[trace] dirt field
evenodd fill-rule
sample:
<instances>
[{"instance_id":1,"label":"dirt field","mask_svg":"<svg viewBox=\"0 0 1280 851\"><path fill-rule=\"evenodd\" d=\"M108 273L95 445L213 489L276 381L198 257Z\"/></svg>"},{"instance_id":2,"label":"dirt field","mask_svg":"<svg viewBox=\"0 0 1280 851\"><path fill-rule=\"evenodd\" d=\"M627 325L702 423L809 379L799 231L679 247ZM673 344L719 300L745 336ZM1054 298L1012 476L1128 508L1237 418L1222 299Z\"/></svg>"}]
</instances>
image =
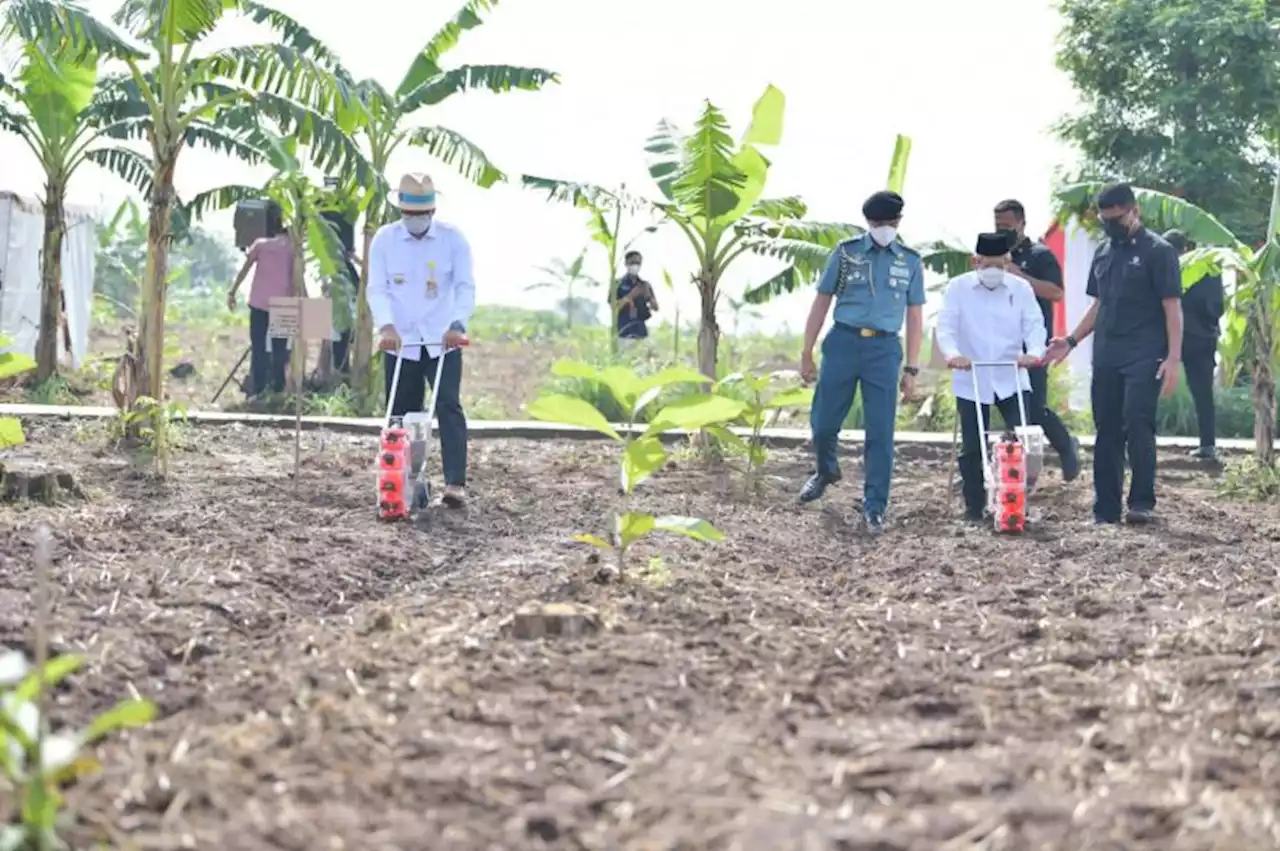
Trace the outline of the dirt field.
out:
<instances>
[{"instance_id":1,"label":"dirt field","mask_svg":"<svg viewBox=\"0 0 1280 851\"><path fill-rule=\"evenodd\" d=\"M32 447L77 468L91 496L85 505L0 509L0 644L23 646L29 631L32 527L46 519L56 531L56 647L86 653L92 663L59 696L61 718L81 722L134 689L160 704L159 722L101 748L105 772L74 790L76 848L100 837L117 848L282 849L845 849L1271 849L1280 845L1280 686L1276 626L1280 517L1274 509L1218 501L1206 473L1168 462L1162 470L1163 527L1098 529L1088 523L1088 480L1067 488L1052 475L1037 499L1044 516L1028 538L1001 539L950 520L944 458L900 460L889 534L868 540L850 523L856 487L835 488L825 508L794 506L791 495L807 468L801 453L779 452L769 466L778 491L751 504L733 495L723 477L680 457L643 498L649 508L707 516L729 535L719 546L674 540L636 552L634 581L607 585L570 533L596 531L617 477L599 444L473 443L474 505L461 513L436 513L427 529L375 523L369 438L307 434L302 481L291 482L291 434L237 429L191 431L196 447L175 456L167 485L140 475L90 427L30 425ZM605 628L588 638L517 641L505 624L523 603L580 602L599 612Z\"/></svg>"}]
</instances>

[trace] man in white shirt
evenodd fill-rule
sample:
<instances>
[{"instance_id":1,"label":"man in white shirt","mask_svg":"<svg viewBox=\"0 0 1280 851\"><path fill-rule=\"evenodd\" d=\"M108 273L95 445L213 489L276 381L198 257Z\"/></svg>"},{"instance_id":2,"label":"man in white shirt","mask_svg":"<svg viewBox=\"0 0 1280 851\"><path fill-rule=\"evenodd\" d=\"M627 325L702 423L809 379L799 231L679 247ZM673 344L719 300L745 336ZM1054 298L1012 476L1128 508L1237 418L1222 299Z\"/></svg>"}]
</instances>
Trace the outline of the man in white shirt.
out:
<instances>
[{"instance_id":1,"label":"man in white shirt","mask_svg":"<svg viewBox=\"0 0 1280 851\"><path fill-rule=\"evenodd\" d=\"M1018 398L1020 394L1029 419L1035 420L1030 398L1031 384L1025 368L1038 365L1045 352L1046 332L1042 315L1029 283L1004 271L1009 259L1008 239L1004 234L985 233L978 236L974 270L950 281L939 317L936 338L941 353L953 371L953 388L962 435L962 448L958 459L968 520L982 521L987 500L982 466L983 460L978 415L980 409L985 430L989 426L990 408L994 404L1006 424L1022 424ZM1019 369L982 367L978 374L979 399L974 399L973 362L1018 362Z\"/></svg>"},{"instance_id":2,"label":"man in white shirt","mask_svg":"<svg viewBox=\"0 0 1280 851\"><path fill-rule=\"evenodd\" d=\"M424 410L426 382L434 382L439 357L445 357L439 385L431 388L436 397L435 411L439 426L445 489L441 500L447 505L459 508L466 500L467 424L460 400L462 354L459 347L466 341L466 327L475 307L475 288L470 247L458 229L435 220L436 200L432 181L427 175L406 173L389 201L400 210L401 220L380 227L371 242L366 296L375 328L379 331L388 400L390 395L396 355L404 342L439 341L427 346L410 346L404 349L400 377L392 407L393 417Z\"/></svg>"}]
</instances>

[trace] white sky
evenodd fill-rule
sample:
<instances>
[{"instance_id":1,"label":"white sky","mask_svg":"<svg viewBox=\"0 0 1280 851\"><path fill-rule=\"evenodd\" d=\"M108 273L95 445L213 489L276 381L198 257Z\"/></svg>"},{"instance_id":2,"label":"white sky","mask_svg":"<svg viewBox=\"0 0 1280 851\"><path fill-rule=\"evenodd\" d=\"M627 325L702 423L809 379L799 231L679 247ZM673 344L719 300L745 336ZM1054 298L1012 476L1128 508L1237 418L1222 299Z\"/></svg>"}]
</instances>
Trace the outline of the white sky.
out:
<instances>
[{"instance_id":1,"label":"white sky","mask_svg":"<svg viewBox=\"0 0 1280 851\"><path fill-rule=\"evenodd\" d=\"M909 242L951 236L968 243L991 223L991 207L1003 197L1017 197L1026 205L1032 233L1047 227L1052 172L1072 155L1050 136L1049 126L1078 102L1052 55L1059 22L1048 0L791 0L783 4L733 0L505 0L484 26L468 33L445 63L501 63L544 67L559 72L563 82L538 93L468 93L420 114L415 124L444 124L478 143L504 171L627 186L657 196L644 164L643 142L663 116L688 127L706 97L726 111L737 136L746 126L751 105L769 82L788 96L783 144L765 152L773 161L767 196L802 195L815 219L860 222L861 201L884 184L896 132L913 137L903 232ZM407 146L392 163L392 183L402 170L431 172L441 195L439 217L463 228L474 250L480 302L551 306L552 291L523 292L551 257L572 258L588 242L584 214L512 185L481 191ZM338 52L355 77L373 76L393 89L417 51L461 2L410 0L275 0L276 6L300 19ZM208 152L187 150L178 166L177 189L186 196L223 183L260 182L269 175ZM636 245L646 256L645 277L659 282L665 267L676 281L687 281L694 255L678 230L650 235ZM40 190L41 176L25 147L11 137L0 136L1 188L32 196ZM72 201L112 208L129 191L122 181L86 165L71 188ZM777 270L769 261L744 258L729 274L725 289L732 296ZM808 292L769 304L767 326L801 327L809 298ZM256 27L237 19L218 30L217 46L265 40ZM681 314L693 318L698 300L689 284L681 286ZM105 17L119 4L114 0L88 0L89 9ZM604 277L603 250L592 243L593 274ZM229 213L206 223L230 234ZM726 305L720 323L731 324Z\"/></svg>"}]
</instances>

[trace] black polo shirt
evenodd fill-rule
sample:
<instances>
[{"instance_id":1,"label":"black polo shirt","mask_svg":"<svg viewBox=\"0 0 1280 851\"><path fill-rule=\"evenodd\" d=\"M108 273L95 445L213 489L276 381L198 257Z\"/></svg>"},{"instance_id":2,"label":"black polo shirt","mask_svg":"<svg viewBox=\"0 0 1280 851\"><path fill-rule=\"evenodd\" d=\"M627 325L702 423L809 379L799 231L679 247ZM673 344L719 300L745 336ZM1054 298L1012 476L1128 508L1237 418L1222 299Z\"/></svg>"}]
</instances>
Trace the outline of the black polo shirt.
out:
<instances>
[{"instance_id":1,"label":"black polo shirt","mask_svg":"<svg viewBox=\"0 0 1280 851\"><path fill-rule=\"evenodd\" d=\"M1056 257L1050 249L1042 243L1035 242L1024 236L1022 240L1011 252L1011 259L1027 276L1056 286L1061 290L1063 286L1063 276L1061 267ZM1037 296L1037 302L1044 318L1047 339L1052 339L1054 335L1054 302Z\"/></svg>"},{"instance_id":2,"label":"black polo shirt","mask_svg":"<svg viewBox=\"0 0 1280 851\"><path fill-rule=\"evenodd\" d=\"M1220 334L1219 322L1225 310L1225 292L1221 275L1206 275L1184 292L1182 302L1184 323L1183 330L1183 341L1184 349L1213 351L1216 347Z\"/></svg>"},{"instance_id":3,"label":"black polo shirt","mask_svg":"<svg viewBox=\"0 0 1280 851\"><path fill-rule=\"evenodd\" d=\"M1094 332L1093 359L1095 367L1124 367L1144 360L1155 361L1165 359L1168 354L1168 339L1163 303L1165 299L1182 297L1181 274L1176 250L1159 235L1144 227L1128 239L1118 242L1107 240L1096 250L1089 274L1086 294L1099 300L1099 305Z\"/></svg>"}]
</instances>

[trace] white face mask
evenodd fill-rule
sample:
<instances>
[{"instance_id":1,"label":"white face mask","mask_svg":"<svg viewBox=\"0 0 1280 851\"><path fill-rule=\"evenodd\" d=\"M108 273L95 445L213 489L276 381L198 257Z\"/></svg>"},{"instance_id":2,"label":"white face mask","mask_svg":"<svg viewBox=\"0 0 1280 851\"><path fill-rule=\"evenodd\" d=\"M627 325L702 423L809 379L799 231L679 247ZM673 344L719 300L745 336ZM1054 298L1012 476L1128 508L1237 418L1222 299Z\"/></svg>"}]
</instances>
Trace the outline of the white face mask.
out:
<instances>
[{"instance_id":1,"label":"white face mask","mask_svg":"<svg viewBox=\"0 0 1280 851\"><path fill-rule=\"evenodd\" d=\"M405 216L403 220L406 229L411 234L415 236L420 236L429 230L431 222L431 216L427 215Z\"/></svg>"},{"instance_id":2,"label":"white face mask","mask_svg":"<svg viewBox=\"0 0 1280 851\"><path fill-rule=\"evenodd\" d=\"M638 264L630 264L626 266L627 273L632 276L638 276L641 266Z\"/></svg>"},{"instance_id":3,"label":"white face mask","mask_svg":"<svg viewBox=\"0 0 1280 851\"><path fill-rule=\"evenodd\" d=\"M870 229L869 233L874 241L882 247L886 247L892 243L897 233L896 227L890 226L878 226Z\"/></svg>"},{"instance_id":4,"label":"white face mask","mask_svg":"<svg viewBox=\"0 0 1280 851\"><path fill-rule=\"evenodd\" d=\"M978 272L981 283L987 288L992 289L1000 285L1003 281L1005 273L1004 270L998 267L987 267L979 270Z\"/></svg>"}]
</instances>

